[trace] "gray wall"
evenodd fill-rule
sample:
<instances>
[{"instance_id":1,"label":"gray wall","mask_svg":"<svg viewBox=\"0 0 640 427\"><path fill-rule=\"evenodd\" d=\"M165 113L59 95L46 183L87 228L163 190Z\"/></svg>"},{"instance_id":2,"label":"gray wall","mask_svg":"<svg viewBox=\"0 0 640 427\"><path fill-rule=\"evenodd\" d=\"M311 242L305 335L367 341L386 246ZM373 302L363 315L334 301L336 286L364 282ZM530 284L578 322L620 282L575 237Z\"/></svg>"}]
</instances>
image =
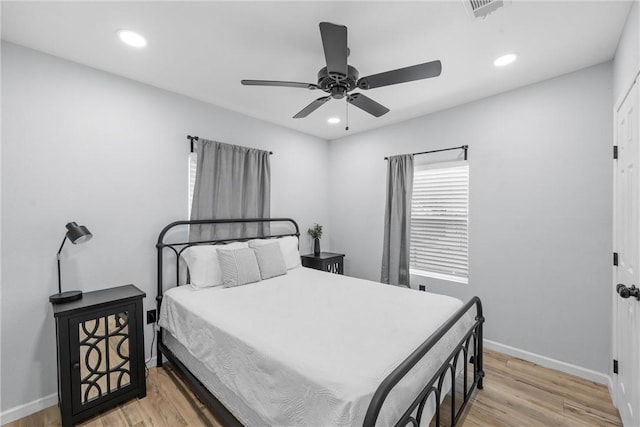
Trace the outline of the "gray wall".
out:
<instances>
[{"instance_id":1,"label":"gray wall","mask_svg":"<svg viewBox=\"0 0 640 427\"><path fill-rule=\"evenodd\" d=\"M332 192L330 213L331 247L346 254L346 273L359 277L379 281L381 264L386 168L384 156L470 144L470 280L468 285L412 277L413 286L426 283L428 290L464 298L479 294L486 308L486 338L497 342L604 373L609 371L611 308L612 210L612 65L606 63L479 101L384 128L335 140L330 143L331 186ZM452 159L451 154L428 160Z\"/></svg>"},{"instance_id":2,"label":"gray wall","mask_svg":"<svg viewBox=\"0 0 640 427\"><path fill-rule=\"evenodd\" d=\"M313 180L322 183L328 180L328 145L326 141L250 118L236 113L11 44L2 43L2 240L1 367L2 411L56 393L55 329L48 296L57 292L55 254L64 235L66 222L73 220L88 227L95 235L91 241L81 246L67 245L64 250L63 273L63 290L80 289L86 291L133 283L146 292L145 309L154 308L155 284L155 241L161 228L169 222L185 218L187 214L187 134L193 134L225 142L272 150L272 215L295 217L304 231L314 222L326 224L328 220L328 193L322 185L311 192L303 183ZM151 344L151 326L146 326L146 352ZM309 250L310 244L305 233L301 248Z\"/></svg>"}]
</instances>

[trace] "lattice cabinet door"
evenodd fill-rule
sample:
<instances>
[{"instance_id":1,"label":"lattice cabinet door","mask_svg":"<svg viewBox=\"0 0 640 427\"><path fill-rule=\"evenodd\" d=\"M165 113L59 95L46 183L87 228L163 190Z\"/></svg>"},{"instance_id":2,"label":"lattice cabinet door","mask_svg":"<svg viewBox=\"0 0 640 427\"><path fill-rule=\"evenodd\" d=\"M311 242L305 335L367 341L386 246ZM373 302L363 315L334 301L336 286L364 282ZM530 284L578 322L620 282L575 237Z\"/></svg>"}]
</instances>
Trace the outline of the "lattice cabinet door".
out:
<instances>
[{"instance_id":1,"label":"lattice cabinet door","mask_svg":"<svg viewBox=\"0 0 640 427\"><path fill-rule=\"evenodd\" d=\"M326 271L331 273L338 274L343 274L343 260L342 258L338 258L325 263L325 267Z\"/></svg>"},{"instance_id":2,"label":"lattice cabinet door","mask_svg":"<svg viewBox=\"0 0 640 427\"><path fill-rule=\"evenodd\" d=\"M135 306L131 304L112 308L99 313L73 318L70 321L71 343L78 343L73 347L71 362L72 366L71 377L73 413L79 413L98 404L106 399L110 399L127 392L138 384L140 372L138 372L136 364L130 362L137 359L136 348L131 346L131 338L130 331L136 328Z\"/></svg>"},{"instance_id":3,"label":"lattice cabinet door","mask_svg":"<svg viewBox=\"0 0 640 427\"><path fill-rule=\"evenodd\" d=\"M82 296L86 306L56 312L56 320L58 343L58 366L60 407L64 426L74 424L133 397L145 397L146 391L142 321L142 293L130 284L131 288L123 287L89 293ZM127 299L131 294L138 295L138 298Z\"/></svg>"}]
</instances>

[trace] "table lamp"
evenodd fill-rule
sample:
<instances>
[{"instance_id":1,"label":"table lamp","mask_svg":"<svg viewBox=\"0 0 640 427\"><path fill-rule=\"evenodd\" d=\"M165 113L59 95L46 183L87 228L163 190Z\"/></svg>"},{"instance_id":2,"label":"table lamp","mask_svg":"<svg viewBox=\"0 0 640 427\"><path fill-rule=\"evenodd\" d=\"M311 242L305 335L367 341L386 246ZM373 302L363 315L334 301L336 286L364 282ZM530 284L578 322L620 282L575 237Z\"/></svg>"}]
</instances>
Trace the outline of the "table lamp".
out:
<instances>
[{"instance_id":1,"label":"table lamp","mask_svg":"<svg viewBox=\"0 0 640 427\"><path fill-rule=\"evenodd\" d=\"M50 296L49 301L54 304L69 302L81 299L82 297L82 291L77 290L62 292L61 289L61 278L60 261L61 257L60 255L66 241L68 239L74 244L80 244L89 240L93 237L90 231L84 226L80 226L75 222L69 222L66 226L67 230L68 230L64 237L61 245L57 254L58 282L59 293Z\"/></svg>"}]
</instances>

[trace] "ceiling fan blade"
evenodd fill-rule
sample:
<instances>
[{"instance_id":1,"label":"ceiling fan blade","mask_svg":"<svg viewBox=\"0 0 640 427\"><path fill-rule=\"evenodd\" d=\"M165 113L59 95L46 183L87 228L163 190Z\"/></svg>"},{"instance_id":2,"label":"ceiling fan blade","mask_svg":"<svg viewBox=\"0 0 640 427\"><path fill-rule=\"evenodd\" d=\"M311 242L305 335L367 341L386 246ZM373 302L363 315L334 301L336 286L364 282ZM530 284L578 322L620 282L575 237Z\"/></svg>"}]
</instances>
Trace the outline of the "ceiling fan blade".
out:
<instances>
[{"instance_id":1,"label":"ceiling fan blade","mask_svg":"<svg viewBox=\"0 0 640 427\"><path fill-rule=\"evenodd\" d=\"M402 83L412 81L436 77L441 74L442 66L440 60L430 62L416 65L389 71L365 77L358 80L357 85L360 89L368 89Z\"/></svg>"},{"instance_id":2,"label":"ceiling fan blade","mask_svg":"<svg viewBox=\"0 0 640 427\"><path fill-rule=\"evenodd\" d=\"M342 80L346 78L348 69L347 64L348 51L347 46L347 27L325 22L319 23L321 35L327 67L327 71L330 76L337 80Z\"/></svg>"},{"instance_id":3,"label":"ceiling fan blade","mask_svg":"<svg viewBox=\"0 0 640 427\"><path fill-rule=\"evenodd\" d=\"M380 117L390 111L389 109L368 97L364 95L359 93L348 95L347 102L363 110L376 117Z\"/></svg>"},{"instance_id":4,"label":"ceiling fan blade","mask_svg":"<svg viewBox=\"0 0 640 427\"><path fill-rule=\"evenodd\" d=\"M329 96L325 97L319 98L312 102L295 115L294 114L293 118L302 118L306 117L325 103L331 99L331 96Z\"/></svg>"},{"instance_id":5,"label":"ceiling fan blade","mask_svg":"<svg viewBox=\"0 0 640 427\"><path fill-rule=\"evenodd\" d=\"M241 80L241 85L256 86L268 86L289 87L309 89L317 89L318 87L316 84L295 82L281 81L255 80Z\"/></svg>"}]
</instances>

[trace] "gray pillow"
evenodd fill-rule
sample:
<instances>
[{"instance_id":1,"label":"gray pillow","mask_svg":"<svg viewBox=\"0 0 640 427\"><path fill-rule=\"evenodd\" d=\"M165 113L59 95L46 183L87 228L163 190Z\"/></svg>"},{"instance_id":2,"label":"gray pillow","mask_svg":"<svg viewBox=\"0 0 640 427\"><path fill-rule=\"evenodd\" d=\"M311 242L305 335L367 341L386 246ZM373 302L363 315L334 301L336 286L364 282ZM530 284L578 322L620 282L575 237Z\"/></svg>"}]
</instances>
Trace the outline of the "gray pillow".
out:
<instances>
[{"instance_id":1,"label":"gray pillow","mask_svg":"<svg viewBox=\"0 0 640 427\"><path fill-rule=\"evenodd\" d=\"M261 280L259 268L254 251L250 248L239 248L241 249L230 250L218 249L218 258L222 274L223 283L224 287L231 287L238 286L259 281Z\"/></svg>"},{"instance_id":2,"label":"gray pillow","mask_svg":"<svg viewBox=\"0 0 640 427\"><path fill-rule=\"evenodd\" d=\"M287 273L287 269L279 241L269 244L258 246L253 248L257 260L262 280L286 274Z\"/></svg>"}]
</instances>

